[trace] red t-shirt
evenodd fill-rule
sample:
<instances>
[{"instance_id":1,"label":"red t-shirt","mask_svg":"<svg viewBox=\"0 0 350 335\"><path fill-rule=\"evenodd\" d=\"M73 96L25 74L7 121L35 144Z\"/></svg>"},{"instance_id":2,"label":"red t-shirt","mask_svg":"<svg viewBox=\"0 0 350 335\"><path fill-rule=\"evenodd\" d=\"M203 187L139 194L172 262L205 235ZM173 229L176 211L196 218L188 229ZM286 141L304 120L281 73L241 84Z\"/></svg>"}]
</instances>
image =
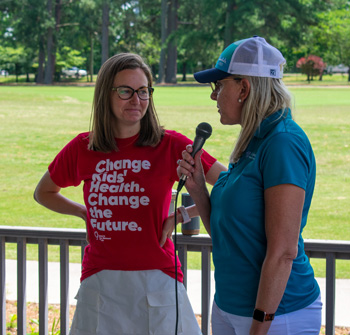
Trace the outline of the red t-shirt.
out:
<instances>
[{"instance_id":1,"label":"red t-shirt","mask_svg":"<svg viewBox=\"0 0 350 335\"><path fill-rule=\"evenodd\" d=\"M119 152L104 153L88 150L88 133L81 134L76 137L63 148L49 166L50 177L59 187L77 186L84 180L84 201L87 208L87 229L90 242L85 250L81 280L86 278L102 270L142 270L159 269L175 279L175 271L174 248L172 241L168 239L162 248L159 244L163 223L168 216L174 182L178 181L177 170L177 160L182 158L182 152L188 143L193 143L190 139L174 131L167 130L159 145L155 147L139 147L134 145L139 135L125 139L116 139ZM202 156L203 167L206 174L216 160L205 151ZM178 279L182 282L183 277L178 260Z\"/></svg>"}]
</instances>

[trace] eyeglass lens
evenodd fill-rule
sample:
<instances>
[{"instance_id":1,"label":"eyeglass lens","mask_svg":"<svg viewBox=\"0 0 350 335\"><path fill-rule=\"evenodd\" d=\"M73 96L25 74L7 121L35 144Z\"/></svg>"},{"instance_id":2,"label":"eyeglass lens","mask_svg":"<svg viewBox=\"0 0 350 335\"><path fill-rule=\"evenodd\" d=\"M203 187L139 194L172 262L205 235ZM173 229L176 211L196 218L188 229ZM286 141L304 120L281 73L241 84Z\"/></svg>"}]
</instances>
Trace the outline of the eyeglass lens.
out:
<instances>
[{"instance_id":1,"label":"eyeglass lens","mask_svg":"<svg viewBox=\"0 0 350 335\"><path fill-rule=\"evenodd\" d=\"M210 82L211 88L213 92L217 90L220 86L218 82L219 81L213 81L215 82ZM225 78L220 81L231 80L239 81L243 79L241 78L236 78L238 77L231 78L233 77L227 77L229 78Z\"/></svg>"},{"instance_id":2,"label":"eyeglass lens","mask_svg":"<svg viewBox=\"0 0 350 335\"><path fill-rule=\"evenodd\" d=\"M135 92L136 92L140 100L148 100L151 96L153 92L153 88L149 87L143 87L136 90L135 90L130 87L124 86L119 87L113 88L113 90L116 90L118 94L118 95L121 99L126 100L131 99Z\"/></svg>"}]
</instances>

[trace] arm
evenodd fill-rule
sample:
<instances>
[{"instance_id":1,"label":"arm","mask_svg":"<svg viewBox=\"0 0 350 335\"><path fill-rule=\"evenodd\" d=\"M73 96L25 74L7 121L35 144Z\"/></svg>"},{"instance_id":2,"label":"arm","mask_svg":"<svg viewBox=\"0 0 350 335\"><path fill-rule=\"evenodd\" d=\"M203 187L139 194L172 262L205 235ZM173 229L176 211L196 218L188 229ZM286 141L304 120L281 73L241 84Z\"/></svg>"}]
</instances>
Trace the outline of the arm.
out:
<instances>
[{"instance_id":1,"label":"arm","mask_svg":"<svg viewBox=\"0 0 350 335\"><path fill-rule=\"evenodd\" d=\"M167 238L171 238L173 232L175 228L175 223L174 225L175 217L174 212L167 217L163 224L163 229L161 238L159 242L162 248L165 243ZM190 219L199 215L195 204L185 208L187 209ZM181 214L178 210L177 212L177 217L176 215L177 220L177 224L184 221Z\"/></svg>"},{"instance_id":2,"label":"arm","mask_svg":"<svg viewBox=\"0 0 350 335\"><path fill-rule=\"evenodd\" d=\"M48 170L43 176L36 188L34 194L34 198L38 203L51 210L62 214L71 215L81 218L86 222L87 214L86 207L67 198L60 194L61 188L54 183L50 176Z\"/></svg>"},{"instance_id":3,"label":"arm","mask_svg":"<svg viewBox=\"0 0 350 335\"><path fill-rule=\"evenodd\" d=\"M206 181L211 185L214 185L218 179L219 176L222 171L227 171L227 168L222 164L218 161L216 161L211 167L207 173L205 177Z\"/></svg>"},{"instance_id":4,"label":"arm","mask_svg":"<svg viewBox=\"0 0 350 335\"><path fill-rule=\"evenodd\" d=\"M257 297L255 307L268 313L275 313L284 293L291 270L293 261L297 255L298 249L298 241L300 230L300 226L305 195L305 191L303 189L291 184L284 184L266 189L264 193L265 203L265 226L267 242L267 250L265 259L262 268ZM250 332L250 335L266 334L272 322L260 322L253 320Z\"/></svg>"},{"instance_id":5,"label":"arm","mask_svg":"<svg viewBox=\"0 0 350 335\"><path fill-rule=\"evenodd\" d=\"M195 203L196 204L186 208L191 219L200 215L203 223L210 236L210 213L211 209L209 193L205 184L206 180L209 184L214 185L219 176L222 171L227 171L226 167L217 161L211 166L204 179L204 173L200 157L201 155L201 151L197 153L194 160L190 154L192 151L192 146L189 144L183 154L182 166L179 165L178 172L179 177L183 174L187 175L188 178L185 185ZM175 226L174 219L174 214L172 214L164 221L162 235L160 241L160 246L163 246L167 238L171 238ZM177 213L177 223L183 222L181 213Z\"/></svg>"},{"instance_id":6,"label":"arm","mask_svg":"<svg viewBox=\"0 0 350 335\"><path fill-rule=\"evenodd\" d=\"M215 162L207 173L205 178L201 160L200 158L202 151L199 151L193 159L190 154L192 151L192 146L188 145L183 153L183 159L180 163L178 169L178 175L180 176L183 174L187 176L187 180L185 185L193 200L196 205L197 210L208 233L210 236L210 218L211 208L209 192L206 186L206 181L210 184L215 184L221 172L228 169L218 161Z\"/></svg>"}]
</instances>

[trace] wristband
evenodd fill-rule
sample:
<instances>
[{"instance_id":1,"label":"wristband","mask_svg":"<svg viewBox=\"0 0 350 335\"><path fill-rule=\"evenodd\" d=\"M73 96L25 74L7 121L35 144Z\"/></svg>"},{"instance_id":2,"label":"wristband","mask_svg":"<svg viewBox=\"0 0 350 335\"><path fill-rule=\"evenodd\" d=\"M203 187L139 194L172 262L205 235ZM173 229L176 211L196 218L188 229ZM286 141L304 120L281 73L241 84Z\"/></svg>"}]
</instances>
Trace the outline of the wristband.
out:
<instances>
[{"instance_id":1,"label":"wristband","mask_svg":"<svg viewBox=\"0 0 350 335\"><path fill-rule=\"evenodd\" d=\"M190 222L191 220L191 218L190 218L188 213L185 207L183 206L179 207L178 209L182 216L183 221L181 222L185 224Z\"/></svg>"}]
</instances>

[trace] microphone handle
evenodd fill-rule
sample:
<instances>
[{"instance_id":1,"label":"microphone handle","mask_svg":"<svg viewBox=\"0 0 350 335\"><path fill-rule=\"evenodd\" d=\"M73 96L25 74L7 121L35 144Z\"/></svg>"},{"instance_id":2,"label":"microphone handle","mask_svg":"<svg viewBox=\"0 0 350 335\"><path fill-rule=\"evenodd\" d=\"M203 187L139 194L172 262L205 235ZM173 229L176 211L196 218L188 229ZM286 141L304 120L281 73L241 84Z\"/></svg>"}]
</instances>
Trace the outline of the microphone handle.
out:
<instances>
[{"instance_id":1,"label":"microphone handle","mask_svg":"<svg viewBox=\"0 0 350 335\"><path fill-rule=\"evenodd\" d=\"M193 150L191 154L192 157L194 157L198 151L202 148L204 144L206 139L200 136L196 137L193 143ZM183 174L180 179L179 182L177 190L178 192L181 190L185 183L187 179L187 176Z\"/></svg>"},{"instance_id":2,"label":"microphone handle","mask_svg":"<svg viewBox=\"0 0 350 335\"><path fill-rule=\"evenodd\" d=\"M184 185L187 179L187 176L183 174L180 179L178 184L177 191L178 192L180 192Z\"/></svg>"}]
</instances>

